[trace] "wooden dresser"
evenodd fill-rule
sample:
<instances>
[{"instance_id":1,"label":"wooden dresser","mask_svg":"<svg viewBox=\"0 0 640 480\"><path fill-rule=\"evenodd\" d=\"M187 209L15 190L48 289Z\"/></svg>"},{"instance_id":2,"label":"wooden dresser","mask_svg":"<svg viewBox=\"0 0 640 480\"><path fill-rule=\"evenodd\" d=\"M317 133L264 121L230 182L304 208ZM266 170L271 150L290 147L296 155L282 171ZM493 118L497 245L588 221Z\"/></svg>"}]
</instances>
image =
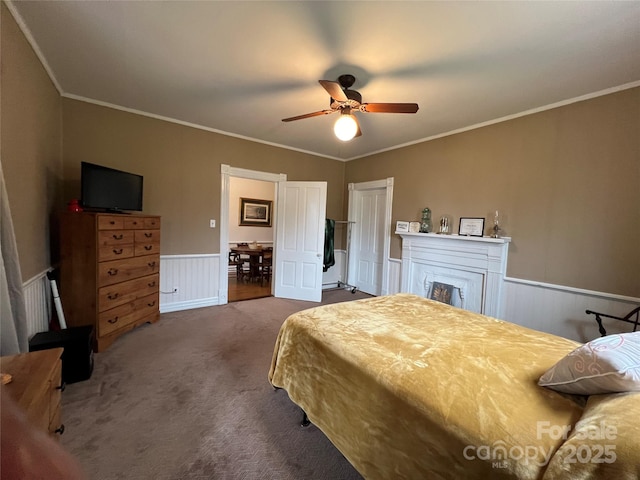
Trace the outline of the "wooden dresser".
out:
<instances>
[{"instance_id":1,"label":"wooden dresser","mask_svg":"<svg viewBox=\"0 0 640 480\"><path fill-rule=\"evenodd\" d=\"M94 325L97 351L103 351L120 335L143 323L156 322L159 318L160 216L125 214L110 214L86 212L65 212L61 217L60 236L61 267L60 272L60 295L67 326Z\"/></svg>"},{"instance_id":2,"label":"wooden dresser","mask_svg":"<svg viewBox=\"0 0 640 480\"><path fill-rule=\"evenodd\" d=\"M63 352L62 347L10 356L0 357L0 371L12 375L12 381L6 385L2 386L2 394L8 394L26 413L28 419L35 427L54 435L62 434L65 430L61 422L61 393L64 388L61 378L61 371L62 365L61 356Z\"/></svg>"}]
</instances>

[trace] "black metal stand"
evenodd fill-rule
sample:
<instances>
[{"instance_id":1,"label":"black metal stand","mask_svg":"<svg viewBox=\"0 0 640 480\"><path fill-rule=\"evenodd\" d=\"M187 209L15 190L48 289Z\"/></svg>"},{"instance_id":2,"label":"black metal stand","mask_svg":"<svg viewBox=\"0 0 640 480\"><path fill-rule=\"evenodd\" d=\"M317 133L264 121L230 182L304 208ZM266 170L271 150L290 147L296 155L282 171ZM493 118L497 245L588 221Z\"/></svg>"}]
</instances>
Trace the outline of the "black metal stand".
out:
<instances>
[{"instance_id":1,"label":"black metal stand","mask_svg":"<svg viewBox=\"0 0 640 480\"><path fill-rule=\"evenodd\" d=\"M590 310L586 310L586 314L594 314L596 318L596 322L598 323L598 327L600 335L603 337L607 335L607 333L602 323L602 317L614 319L628 323L634 324L633 333L637 330L638 325L640 321L640 306L634 309L624 317L619 317L593 311ZM635 319L632 318L635 316Z\"/></svg>"},{"instance_id":2,"label":"black metal stand","mask_svg":"<svg viewBox=\"0 0 640 480\"><path fill-rule=\"evenodd\" d=\"M303 414L303 418L301 422L301 427L308 427L311 423L305 411L303 410L302 409Z\"/></svg>"}]
</instances>

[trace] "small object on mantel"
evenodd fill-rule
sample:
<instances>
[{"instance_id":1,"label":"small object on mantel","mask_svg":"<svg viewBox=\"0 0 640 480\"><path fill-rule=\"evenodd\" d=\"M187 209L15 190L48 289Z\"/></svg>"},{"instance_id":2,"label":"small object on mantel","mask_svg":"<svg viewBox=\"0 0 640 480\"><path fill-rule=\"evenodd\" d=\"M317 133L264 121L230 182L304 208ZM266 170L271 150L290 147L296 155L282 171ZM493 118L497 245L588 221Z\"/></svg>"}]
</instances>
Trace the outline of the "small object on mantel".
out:
<instances>
[{"instance_id":1,"label":"small object on mantel","mask_svg":"<svg viewBox=\"0 0 640 480\"><path fill-rule=\"evenodd\" d=\"M13 379L12 375L7 373L0 373L2 386L3 385L5 385L11 382Z\"/></svg>"},{"instance_id":2,"label":"small object on mantel","mask_svg":"<svg viewBox=\"0 0 640 480\"><path fill-rule=\"evenodd\" d=\"M420 222L410 222L409 225L409 232L414 233L419 233L420 231L420 226L421 226Z\"/></svg>"},{"instance_id":3,"label":"small object on mantel","mask_svg":"<svg viewBox=\"0 0 640 480\"><path fill-rule=\"evenodd\" d=\"M426 207L422 210L422 218L420 228L420 233L428 233L430 232L432 228L431 217L431 212L430 208Z\"/></svg>"}]
</instances>

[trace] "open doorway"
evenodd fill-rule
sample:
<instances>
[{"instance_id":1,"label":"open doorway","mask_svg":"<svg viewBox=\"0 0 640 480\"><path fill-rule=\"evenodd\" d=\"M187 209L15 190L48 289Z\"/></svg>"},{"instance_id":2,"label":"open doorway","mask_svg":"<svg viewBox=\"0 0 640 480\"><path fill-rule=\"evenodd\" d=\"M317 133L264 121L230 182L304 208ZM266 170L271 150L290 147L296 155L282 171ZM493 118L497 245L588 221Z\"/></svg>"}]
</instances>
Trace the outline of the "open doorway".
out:
<instances>
[{"instance_id":1,"label":"open doorway","mask_svg":"<svg viewBox=\"0 0 640 480\"><path fill-rule=\"evenodd\" d=\"M326 208L327 182L288 182L286 174L275 174L244 169L221 164L220 249L219 304L226 304L228 300L229 272L228 266L230 249L229 244L229 216L231 208L229 196L231 179L235 177L272 182L276 190L273 205L273 224L275 233L272 263L271 292L275 297L320 302L322 294L324 231Z\"/></svg>"},{"instance_id":2,"label":"open doorway","mask_svg":"<svg viewBox=\"0 0 640 480\"><path fill-rule=\"evenodd\" d=\"M230 243L237 244L238 238L230 238L231 218L234 224L238 223L240 206L239 201L232 203L230 199L231 183L236 179L257 180L271 184L275 197L272 204L273 210L271 214L271 224L275 231L277 220L275 214L278 201L276 191L279 183L287 180L286 174L276 174L233 167L221 164L221 199L220 222L220 257L219 280L219 304L228 304L228 297L230 274L233 275L233 267L229 269ZM273 287L275 268L273 268L269 295L273 294ZM258 240L251 237L250 241ZM273 243L273 233L271 239Z\"/></svg>"},{"instance_id":3,"label":"open doorway","mask_svg":"<svg viewBox=\"0 0 640 480\"><path fill-rule=\"evenodd\" d=\"M349 184L349 219L353 221L351 241L349 246L348 267L348 283L360 290L371 295L385 295L389 293L388 267L390 251L391 219L394 178L390 177L382 180Z\"/></svg>"},{"instance_id":4,"label":"open doorway","mask_svg":"<svg viewBox=\"0 0 640 480\"><path fill-rule=\"evenodd\" d=\"M271 296L272 289L274 230L273 214L275 201L276 183L269 181L237 177L229 177L228 245L229 249L228 276L228 301L233 302Z\"/></svg>"}]
</instances>

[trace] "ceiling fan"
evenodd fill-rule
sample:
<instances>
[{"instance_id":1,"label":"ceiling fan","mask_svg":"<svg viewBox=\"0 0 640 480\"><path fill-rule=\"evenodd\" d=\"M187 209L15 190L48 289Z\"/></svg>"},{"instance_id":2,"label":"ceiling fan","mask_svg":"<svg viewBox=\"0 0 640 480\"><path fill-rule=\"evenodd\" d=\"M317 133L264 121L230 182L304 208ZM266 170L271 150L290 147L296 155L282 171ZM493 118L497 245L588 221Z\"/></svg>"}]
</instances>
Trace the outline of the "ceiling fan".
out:
<instances>
[{"instance_id":1,"label":"ceiling fan","mask_svg":"<svg viewBox=\"0 0 640 480\"><path fill-rule=\"evenodd\" d=\"M355 76L348 74L339 76L338 81L319 80L320 85L330 94L330 108L328 109L282 119L283 122L287 122L340 112L340 117L336 122L334 129L335 134L340 140L347 141L362 134L357 119L351 112L358 111L369 113L416 113L419 107L417 103L362 103L362 97L360 93L349 88L355 83Z\"/></svg>"}]
</instances>

